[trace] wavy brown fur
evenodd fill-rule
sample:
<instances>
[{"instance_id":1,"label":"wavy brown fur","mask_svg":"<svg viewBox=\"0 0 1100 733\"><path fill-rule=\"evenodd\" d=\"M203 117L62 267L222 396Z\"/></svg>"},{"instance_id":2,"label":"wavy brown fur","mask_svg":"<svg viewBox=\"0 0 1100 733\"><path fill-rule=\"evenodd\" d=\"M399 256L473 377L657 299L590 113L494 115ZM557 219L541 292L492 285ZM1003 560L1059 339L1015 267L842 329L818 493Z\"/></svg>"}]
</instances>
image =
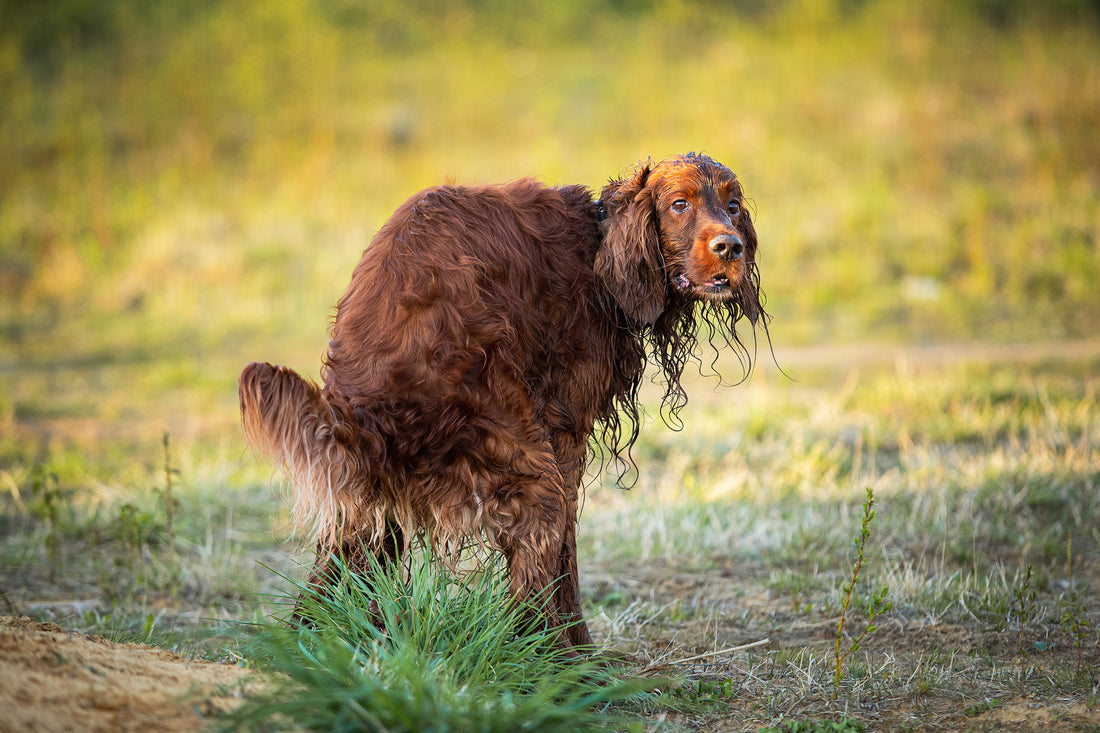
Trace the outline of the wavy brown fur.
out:
<instances>
[{"instance_id":1,"label":"wavy brown fur","mask_svg":"<svg viewBox=\"0 0 1100 733\"><path fill-rule=\"evenodd\" d=\"M703 326L749 358L734 329L743 316L755 324L762 313L756 264L756 235L735 175L707 156L689 154L656 164L639 164L628 177L608 183L597 203L583 186L549 188L529 179L497 186L431 188L410 198L379 231L357 267L338 307L320 389L286 368L251 363L240 376L243 427L250 444L285 467L293 487L296 520L310 531L319 549L313 581L325 582L331 552L362 558L359 546L391 560L411 538L421 536L444 555L477 537L505 553L516 597L544 598L547 623L574 622L562 642L582 645L592 641L580 614L575 538L578 498L594 429L615 458L628 458L639 428L638 390L650 352L661 371L670 416L687 401L679 380Z\"/></svg>"}]
</instances>

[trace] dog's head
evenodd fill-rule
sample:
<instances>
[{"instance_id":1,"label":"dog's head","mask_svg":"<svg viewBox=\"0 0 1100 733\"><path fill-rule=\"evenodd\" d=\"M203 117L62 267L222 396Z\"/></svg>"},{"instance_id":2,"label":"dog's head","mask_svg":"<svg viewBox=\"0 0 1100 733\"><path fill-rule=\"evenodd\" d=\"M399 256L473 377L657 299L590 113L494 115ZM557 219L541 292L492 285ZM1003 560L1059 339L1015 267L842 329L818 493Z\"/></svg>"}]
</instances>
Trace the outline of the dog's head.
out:
<instances>
[{"instance_id":1,"label":"dog's head","mask_svg":"<svg viewBox=\"0 0 1100 733\"><path fill-rule=\"evenodd\" d=\"M618 304L639 326L653 325L672 299L700 300L731 307L755 324L761 311L756 266L757 236L738 179L727 167L704 155L691 153L652 164L639 164L630 176L608 184L600 194L604 213L604 239L595 259L595 269Z\"/></svg>"}]
</instances>

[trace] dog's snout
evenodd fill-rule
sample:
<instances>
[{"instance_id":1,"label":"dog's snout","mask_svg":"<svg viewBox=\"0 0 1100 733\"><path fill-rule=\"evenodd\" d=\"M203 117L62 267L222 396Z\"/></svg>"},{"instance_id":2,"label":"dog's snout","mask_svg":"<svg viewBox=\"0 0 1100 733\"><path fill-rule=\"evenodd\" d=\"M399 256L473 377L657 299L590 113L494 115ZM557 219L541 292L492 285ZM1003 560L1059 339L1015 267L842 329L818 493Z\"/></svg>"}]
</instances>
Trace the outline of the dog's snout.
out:
<instances>
[{"instance_id":1,"label":"dog's snout","mask_svg":"<svg viewBox=\"0 0 1100 733\"><path fill-rule=\"evenodd\" d=\"M743 255L744 249L744 245L741 239L737 235L731 234L724 234L713 237L708 244L710 251L721 259L730 260L737 260Z\"/></svg>"}]
</instances>

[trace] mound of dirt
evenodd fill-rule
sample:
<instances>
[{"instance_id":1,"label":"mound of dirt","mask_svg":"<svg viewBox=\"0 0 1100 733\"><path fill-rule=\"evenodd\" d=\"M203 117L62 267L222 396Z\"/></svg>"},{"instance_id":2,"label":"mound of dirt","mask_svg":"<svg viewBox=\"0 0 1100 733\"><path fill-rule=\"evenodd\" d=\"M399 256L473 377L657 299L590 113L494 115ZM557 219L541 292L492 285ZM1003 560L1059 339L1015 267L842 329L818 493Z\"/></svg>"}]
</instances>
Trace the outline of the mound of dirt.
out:
<instances>
[{"instance_id":1,"label":"mound of dirt","mask_svg":"<svg viewBox=\"0 0 1100 733\"><path fill-rule=\"evenodd\" d=\"M0 616L0 712L0 731L196 731L210 726L216 714L240 704L244 684L250 680L248 671L231 665L189 660L165 650L142 645L114 643L103 638L65 631L55 624L37 622L31 619Z\"/></svg>"}]
</instances>

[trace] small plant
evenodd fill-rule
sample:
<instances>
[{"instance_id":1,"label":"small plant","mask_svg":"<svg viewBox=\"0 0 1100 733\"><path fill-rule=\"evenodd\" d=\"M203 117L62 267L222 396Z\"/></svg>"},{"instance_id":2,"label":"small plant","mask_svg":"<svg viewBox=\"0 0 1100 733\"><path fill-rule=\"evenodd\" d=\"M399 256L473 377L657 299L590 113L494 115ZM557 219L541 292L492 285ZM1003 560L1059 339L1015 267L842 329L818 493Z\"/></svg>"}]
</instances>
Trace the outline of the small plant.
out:
<instances>
[{"instance_id":1,"label":"small plant","mask_svg":"<svg viewBox=\"0 0 1100 733\"><path fill-rule=\"evenodd\" d=\"M797 572L784 572L774 577L769 583L769 587L778 594L789 596L791 604L791 610L794 615L809 615L813 609L813 601L808 599L811 590L817 585L816 578Z\"/></svg>"},{"instance_id":2,"label":"small plant","mask_svg":"<svg viewBox=\"0 0 1100 733\"><path fill-rule=\"evenodd\" d=\"M116 534L130 554L131 563L137 560L141 553L141 548L152 539L157 529L154 518L150 513L141 511L134 503L126 502L119 507L118 524Z\"/></svg>"},{"instance_id":3,"label":"small plant","mask_svg":"<svg viewBox=\"0 0 1100 733\"><path fill-rule=\"evenodd\" d=\"M645 695L642 682L620 678L615 670L556 646L560 630L531 623L531 604L511 602L506 578L499 564L468 585L453 571L431 560L412 565L405 580L400 569L371 563L364 578L340 566L334 584L324 589L295 584L300 595L298 611L312 623L308 629L275 624L261 626L258 640L247 653L262 666L283 673L270 689L229 715L232 728L264 730L275 721L305 730L427 731L464 730L498 731L531 730L561 731L592 730L625 723L621 715L608 714L608 706Z\"/></svg>"},{"instance_id":4,"label":"small plant","mask_svg":"<svg viewBox=\"0 0 1100 733\"><path fill-rule=\"evenodd\" d=\"M699 679L693 684L689 682L675 692L677 696L694 705L705 706L720 703L725 704L734 697L734 679L729 677L714 679Z\"/></svg>"},{"instance_id":5,"label":"small plant","mask_svg":"<svg viewBox=\"0 0 1100 733\"><path fill-rule=\"evenodd\" d=\"M991 698L980 703L966 707L963 713L969 717L974 717L985 713L1002 705L1004 702L997 698Z\"/></svg>"},{"instance_id":6,"label":"small plant","mask_svg":"<svg viewBox=\"0 0 1100 733\"><path fill-rule=\"evenodd\" d=\"M165 527L170 557L175 558L175 547L173 527L173 518L176 505L176 501L172 494L172 475L179 472L171 467L170 442L170 435L169 431L164 431L163 436L165 485L164 494L166 518Z\"/></svg>"},{"instance_id":7,"label":"small plant","mask_svg":"<svg viewBox=\"0 0 1100 733\"><path fill-rule=\"evenodd\" d=\"M48 566L48 577L50 582L54 582L60 565L61 555L61 544L59 531L60 509L62 494L58 486L58 478L56 474L39 473L35 476L32 486L33 493L41 507L41 514L47 524L47 532L44 542Z\"/></svg>"},{"instance_id":8,"label":"small plant","mask_svg":"<svg viewBox=\"0 0 1100 733\"><path fill-rule=\"evenodd\" d=\"M884 585L877 591L873 592L871 601L868 607L868 624L861 634L850 643L847 649L842 651L842 642L847 613L855 586L858 582L864 559L865 544L870 534L869 525L875 514L873 489L869 485L866 490L867 498L862 504L863 512L860 535L855 541L857 556L852 568L850 582L843 588L843 602L836 632L835 644L834 701L837 697L843 674L843 662L850 655L859 649L863 640L877 629L874 623L876 617L892 609L892 603L887 599L888 587Z\"/></svg>"},{"instance_id":9,"label":"small plant","mask_svg":"<svg viewBox=\"0 0 1100 733\"><path fill-rule=\"evenodd\" d=\"M1084 647L1090 635L1091 624L1088 618L1088 608L1080 597L1074 582L1073 571L1072 534L1067 539L1066 549L1069 590L1068 595L1063 597L1059 604L1061 613L1060 620L1061 629L1069 636L1076 651L1076 659L1075 670L1078 675L1085 671L1086 663L1084 656ZM1100 631L1098 631L1098 642L1100 642Z\"/></svg>"},{"instance_id":10,"label":"small plant","mask_svg":"<svg viewBox=\"0 0 1100 733\"><path fill-rule=\"evenodd\" d=\"M1073 592L1069 597L1063 599L1059 604L1061 612L1060 625L1063 631L1070 637L1076 653L1076 669L1079 674L1085 669L1084 647L1090 636L1091 624L1087 617L1088 611L1086 604L1078 598Z\"/></svg>"},{"instance_id":11,"label":"small plant","mask_svg":"<svg viewBox=\"0 0 1100 733\"><path fill-rule=\"evenodd\" d=\"M163 525L159 523L152 512L142 510L133 503L127 502L118 507L118 517L110 535L122 545L122 551L114 559L114 566L123 572L109 587L107 591L109 597L119 597L118 593L125 593L138 578L143 555L143 549L157 544L163 531Z\"/></svg>"},{"instance_id":12,"label":"small plant","mask_svg":"<svg viewBox=\"0 0 1100 733\"><path fill-rule=\"evenodd\" d=\"M1022 584L1014 591L1018 621L1018 648L1020 659L1020 694L1025 695L1025 684L1027 672L1026 666L1027 650L1024 644L1024 633L1026 626L1030 625L1035 613L1035 605L1036 593L1031 584L1033 572L1032 564L1028 564Z\"/></svg>"}]
</instances>

